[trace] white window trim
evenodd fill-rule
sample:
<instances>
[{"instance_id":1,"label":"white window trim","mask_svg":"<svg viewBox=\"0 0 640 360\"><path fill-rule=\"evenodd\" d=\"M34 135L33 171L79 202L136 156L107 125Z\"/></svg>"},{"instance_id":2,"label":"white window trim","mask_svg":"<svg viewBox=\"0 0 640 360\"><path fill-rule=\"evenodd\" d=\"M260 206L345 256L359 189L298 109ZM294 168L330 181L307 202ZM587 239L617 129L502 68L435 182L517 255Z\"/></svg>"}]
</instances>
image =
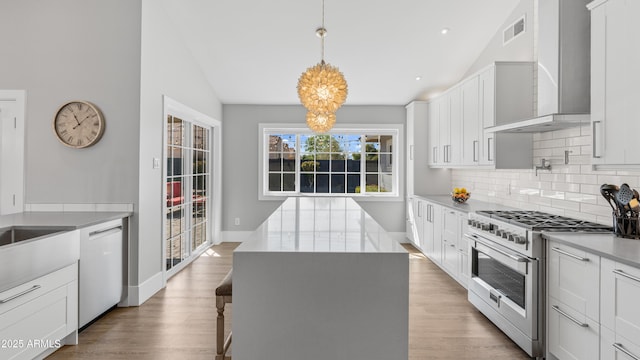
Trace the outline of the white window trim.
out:
<instances>
[{"instance_id":1,"label":"white window trim","mask_svg":"<svg viewBox=\"0 0 640 360\"><path fill-rule=\"evenodd\" d=\"M358 201L404 201L404 180L402 175L404 174L404 153L400 150L404 149L404 124L337 124L326 134L342 134L346 132L361 133L364 131L374 133L377 131L394 131L394 140L393 148L396 149L393 153L394 169L393 175L395 178L396 188L392 195L387 194L379 195L369 193L365 195L341 194L292 193L287 195L274 195L268 194L268 178L265 174L267 157L265 155L265 136L266 132L272 133L274 132L287 133L296 132L296 133L309 131L310 134L313 134L304 123L288 124L290 123L259 123L258 140L259 157L258 166L258 175L260 178L258 182L258 196L259 200L284 200L289 197L327 197L331 196L338 197L351 197Z\"/></svg>"}]
</instances>

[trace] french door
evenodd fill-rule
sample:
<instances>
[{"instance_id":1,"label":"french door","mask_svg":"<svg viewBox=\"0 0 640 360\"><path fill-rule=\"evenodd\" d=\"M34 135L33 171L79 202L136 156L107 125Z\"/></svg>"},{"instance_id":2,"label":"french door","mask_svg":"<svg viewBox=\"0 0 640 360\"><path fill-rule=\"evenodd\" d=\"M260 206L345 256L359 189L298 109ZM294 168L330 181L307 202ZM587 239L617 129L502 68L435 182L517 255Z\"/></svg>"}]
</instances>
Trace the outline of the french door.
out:
<instances>
[{"instance_id":1,"label":"french door","mask_svg":"<svg viewBox=\"0 0 640 360\"><path fill-rule=\"evenodd\" d=\"M211 234L215 221L211 221L212 200L218 196L213 189L213 176L212 155L214 126L197 121L187 113L169 110L166 115L165 134L166 143L165 150L165 176L166 182L163 238L166 278L170 277L196 258L212 243Z\"/></svg>"}]
</instances>

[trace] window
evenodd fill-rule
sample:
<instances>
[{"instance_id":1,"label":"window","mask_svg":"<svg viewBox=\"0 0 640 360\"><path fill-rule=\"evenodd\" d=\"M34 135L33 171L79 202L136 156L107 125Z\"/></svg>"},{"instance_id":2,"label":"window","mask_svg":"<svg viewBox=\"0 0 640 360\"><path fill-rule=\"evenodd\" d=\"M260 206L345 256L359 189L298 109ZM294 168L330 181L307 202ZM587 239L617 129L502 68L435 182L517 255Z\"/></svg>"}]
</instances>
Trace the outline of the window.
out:
<instances>
[{"instance_id":1,"label":"window","mask_svg":"<svg viewBox=\"0 0 640 360\"><path fill-rule=\"evenodd\" d=\"M316 134L305 128L268 128L264 124L261 128L262 139L263 183L262 194L268 196L302 196L306 195L325 196L366 196L395 197L399 196L397 158L400 155L393 152L400 147L393 145L399 141L400 126L371 129L334 128L329 134Z\"/></svg>"}]
</instances>

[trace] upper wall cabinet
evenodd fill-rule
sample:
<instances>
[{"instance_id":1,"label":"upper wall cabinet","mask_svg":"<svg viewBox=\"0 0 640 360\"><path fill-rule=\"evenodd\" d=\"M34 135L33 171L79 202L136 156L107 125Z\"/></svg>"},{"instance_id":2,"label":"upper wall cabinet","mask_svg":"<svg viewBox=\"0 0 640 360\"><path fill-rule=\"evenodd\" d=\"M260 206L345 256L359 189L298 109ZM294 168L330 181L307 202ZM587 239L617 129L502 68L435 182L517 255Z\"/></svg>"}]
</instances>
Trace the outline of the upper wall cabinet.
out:
<instances>
[{"instance_id":1,"label":"upper wall cabinet","mask_svg":"<svg viewBox=\"0 0 640 360\"><path fill-rule=\"evenodd\" d=\"M434 133L430 134L430 165L436 167L456 167L463 168L480 166L499 169L516 169L532 167L532 134L508 133L493 133L485 131L485 128L534 117L533 69L534 64L530 62L496 62L460 82L445 93L431 102L439 111L430 111L430 131L438 127L439 139L433 139Z\"/></svg>"},{"instance_id":2,"label":"upper wall cabinet","mask_svg":"<svg viewBox=\"0 0 640 360\"><path fill-rule=\"evenodd\" d=\"M414 101L406 106L406 136L407 151L406 162L406 183L407 195L411 196L415 194L427 195L432 194L441 194L449 191L450 181L450 175L448 170L435 170L429 168L432 158L428 157L429 151L428 147L429 143L424 140L434 132L429 129L428 117L434 109L439 110L439 108L422 101ZM440 134L436 131L436 140Z\"/></svg>"},{"instance_id":3,"label":"upper wall cabinet","mask_svg":"<svg viewBox=\"0 0 640 360\"><path fill-rule=\"evenodd\" d=\"M637 83L640 78L640 29L636 24L640 14L640 1L632 0L599 0L591 2L588 7L591 11L591 114L593 142L592 163L597 166L606 165L640 165L640 152L631 145L636 143L640 132L640 122L637 118L640 114L640 88Z\"/></svg>"},{"instance_id":4,"label":"upper wall cabinet","mask_svg":"<svg viewBox=\"0 0 640 360\"><path fill-rule=\"evenodd\" d=\"M25 95L25 91L5 90L0 90L0 215L22 212L23 208L24 186L24 137Z\"/></svg>"}]
</instances>

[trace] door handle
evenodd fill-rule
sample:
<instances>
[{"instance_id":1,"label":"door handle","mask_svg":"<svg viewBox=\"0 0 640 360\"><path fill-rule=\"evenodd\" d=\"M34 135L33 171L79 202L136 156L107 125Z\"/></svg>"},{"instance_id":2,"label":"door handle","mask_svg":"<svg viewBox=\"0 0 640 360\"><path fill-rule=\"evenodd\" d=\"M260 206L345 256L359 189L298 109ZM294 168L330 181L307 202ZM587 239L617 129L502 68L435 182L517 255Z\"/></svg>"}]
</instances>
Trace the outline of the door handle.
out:
<instances>
[{"instance_id":1,"label":"door handle","mask_svg":"<svg viewBox=\"0 0 640 360\"><path fill-rule=\"evenodd\" d=\"M640 360L640 357L638 357L633 354L623 347L621 343L614 343L612 346L617 350L623 353L628 356L634 360Z\"/></svg>"},{"instance_id":2,"label":"door handle","mask_svg":"<svg viewBox=\"0 0 640 360\"><path fill-rule=\"evenodd\" d=\"M587 258L581 257L562 250L556 247L553 247L552 250L558 253L575 259L581 261L585 261L583 262L591 261Z\"/></svg>"},{"instance_id":3,"label":"door handle","mask_svg":"<svg viewBox=\"0 0 640 360\"><path fill-rule=\"evenodd\" d=\"M597 131L598 128L600 123L602 122L598 120L592 122L592 157L595 158L601 158L600 148L599 144L601 144L602 140L598 141L598 140L600 133L601 132Z\"/></svg>"},{"instance_id":4,"label":"door handle","mask_svg":"<svg viewBox=\"0 0 640 360\"><path fill-rule=\"evenodd\" d=\"M474 140L473 143L473 162L478 162L478 157L477 157L479 141L478 140Z\"/></svg>"},{"instance_id":5,"label":"door handle","mask_svg":"<svg viewBox=\"0 0 640 360\"><path fill-rule=\"evenodd\" d=\"M41 288L41 286L39 285L35 285L30 288L19 293L4 299L0 300L0 304L3 304L18 298L32 292Z\"/></svg>"},{"instance_id":6,"label":"door handle","mask_svg":"<svg viewBox=\"0 0 640 360\"><path fill-rule=\"evenodd\" d=\"M627 278L637 282L640 282L640 278L637 277L626 273L627 272L625 272L621 270L617 269L613 271L613 273Z\"/></svg>"}]
</instances>

